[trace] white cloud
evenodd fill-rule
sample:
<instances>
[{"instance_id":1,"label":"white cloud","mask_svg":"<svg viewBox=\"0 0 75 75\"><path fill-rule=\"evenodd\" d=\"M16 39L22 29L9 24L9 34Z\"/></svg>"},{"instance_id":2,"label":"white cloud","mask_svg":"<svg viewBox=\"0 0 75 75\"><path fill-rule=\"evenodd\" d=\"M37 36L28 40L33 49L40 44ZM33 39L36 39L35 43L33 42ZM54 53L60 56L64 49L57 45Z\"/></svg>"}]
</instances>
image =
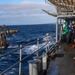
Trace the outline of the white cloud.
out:
<instances>
[{"instance_id":1,"label":"white cloud","mask_svg":"<svg viewBox=\"0 0 75 75\"><path fill-rule=\"evenodd\" d=\"M5 4L1 4L0 7L0 23L3 24L4 23L9 24L13 24L11 23L16 24L27 24L34 23L33 21L35 20L35 23L39 23L39 22L42 23L46 22L46 23L50 21L49 18L51 19L52 17L43 12L41 9L44 9L55 12L55 8L54 7L43 2L35 2L26 1L18 3ZM26 19L28 20L25 20Z\"/></svg>"}]
</instances>

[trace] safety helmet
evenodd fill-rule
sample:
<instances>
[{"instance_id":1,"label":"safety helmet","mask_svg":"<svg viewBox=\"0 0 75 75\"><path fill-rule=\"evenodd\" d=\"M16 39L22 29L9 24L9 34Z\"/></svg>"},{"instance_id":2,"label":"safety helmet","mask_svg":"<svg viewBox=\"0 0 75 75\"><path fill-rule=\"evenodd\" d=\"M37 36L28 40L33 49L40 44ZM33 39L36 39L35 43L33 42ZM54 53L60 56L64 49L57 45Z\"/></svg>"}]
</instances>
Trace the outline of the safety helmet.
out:
<instances>
[{"instance_id":1,"label":"safety helmet","mask_svg":"<svg viewBox=\"0 0 75 75\"><path fill-rule=\"evenodd\" d=\"M72 20L70 20L70 23L72 23Z\"/></svg>"},{"instance_id":2,"label":"safety helmet","mask_svg":"<svg viewBox=\"0 0 75 75\"><path fill-rule=\"evenodd\" d=\"M73 25L75 22L73 21L72 22Z\"/></svg>"},{"instance_id":3,"label":"safety helmet","mask_svg":"<svg viewBox=\"0 0 75 75\"><path fill-rule=\"evenodd\" d=\"M65 23L67 21L64 20L63 22Z\"/></svg>"},{"instance_id":4,"label":"safety helmet","mask_svg":"<svg viewBox=\"0 0 75 75\"><path fill-rule=\"evenodd\" d=\"M68 22L66 22L66 25L68 25Z\"/></svg>"}]
</instances>

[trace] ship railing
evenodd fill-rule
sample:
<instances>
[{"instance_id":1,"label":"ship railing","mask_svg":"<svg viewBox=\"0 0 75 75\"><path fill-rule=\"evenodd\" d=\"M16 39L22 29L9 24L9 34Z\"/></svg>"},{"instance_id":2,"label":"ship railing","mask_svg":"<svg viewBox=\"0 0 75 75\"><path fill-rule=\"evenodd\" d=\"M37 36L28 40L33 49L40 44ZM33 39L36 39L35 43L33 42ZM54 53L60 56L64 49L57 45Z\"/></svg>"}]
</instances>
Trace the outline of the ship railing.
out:
<instances>
[{"instance_id":1,"label":"ship railing","mask_svg":"<svg viewBox=\"0 0 75 75\"><path fill-rule=\"evenodd\" d=\"M21 44L20 47L17 48L18 48L5 54L4 55L0 56L0 58L4 57L9 55L12 54L13 52L16 52L17 50L20 50L20 55L19 56L21 56L19 57L19 61L14 64L5 70L0 75L3 75L11 69L16 66L16 65L19 64L19 75L22 75L22 61L25 60L34 54L36 54L36 57L34 58L34 60L31 60L29 61L29 75L41 75L39 74L42 71L47 69L47 53L48 55L57 49L56 48L58 48L58 44L60 43L58 42L54 45L52 47L50 47L49 42L50 42L50 37L49 34L46 34L47 35L41 38L38 39L37 40L33 41L32 42L28 43L25 45L22 46ZM33 42L37 42L37 47L38 47L37 50L27 56L26 57L22 58L22 49L25 47L33 43ZM42 40L42 39L46 38L46 43L41 48L39 48L39 40ZM46 47L46 52L45 53L42 53L42 55L39 56L38 51L39 51L45 47ZM35 72L32 72L32 69L33 69L33 71L35 71ZM43 61L43 64L42 64L42 61ZM40 65L38 66L39 63ZM41 69L39 67L41 67ZM32 66L35 66L35 67ZM39 71L38 68L39 68ZM38 59L36 60L36 59ZM39 60L41 60L39 61ZM35 68L35 67L37 67ZM40 63L41 63L41 64ZM37 68L37 69L36 68Z\"/></svg>"},{"instance_id":2,"label":"ship railing","mask_svg":"<svg viewBox=\"0 0 75 75\"><path fill-rule=\"evenodd\" d=\"M12 54L12 53L24 48L25 47L36 42L37 42L37 47L38 45L40 40L42 40L47 36L42 36L44 37L39 38L36 40L31 41L24 45L21 45L17 48L11 51L0 56L0 58L7 56L11 54ZM37 49L37 51L38 51L38 50ZM36 52L36 51L35 50L35 52Z\"/></svg>"}]
</instances>

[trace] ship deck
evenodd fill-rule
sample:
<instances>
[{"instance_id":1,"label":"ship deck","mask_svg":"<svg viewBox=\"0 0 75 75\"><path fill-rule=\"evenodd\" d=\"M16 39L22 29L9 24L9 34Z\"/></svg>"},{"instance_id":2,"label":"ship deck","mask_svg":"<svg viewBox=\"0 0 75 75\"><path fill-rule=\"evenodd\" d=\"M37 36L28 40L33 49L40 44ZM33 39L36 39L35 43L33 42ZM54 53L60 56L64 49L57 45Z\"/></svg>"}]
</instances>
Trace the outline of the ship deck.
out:
<instances>
[{"instance_id":1,"label":"ship deck","mask_svg":"<svg viewBox=\"0 0 75 75\"><path fill-rule=\"evenodd\" d=\"M58 50L57 52L58 54L61 53L59 54L63 53L64 54L63 57L57 57L54 59L50 59L51 61L50 60L49 65L46 75L75 75L75 49L68 48L66 44L63 44Z\"/></svg>"}]
</instances>

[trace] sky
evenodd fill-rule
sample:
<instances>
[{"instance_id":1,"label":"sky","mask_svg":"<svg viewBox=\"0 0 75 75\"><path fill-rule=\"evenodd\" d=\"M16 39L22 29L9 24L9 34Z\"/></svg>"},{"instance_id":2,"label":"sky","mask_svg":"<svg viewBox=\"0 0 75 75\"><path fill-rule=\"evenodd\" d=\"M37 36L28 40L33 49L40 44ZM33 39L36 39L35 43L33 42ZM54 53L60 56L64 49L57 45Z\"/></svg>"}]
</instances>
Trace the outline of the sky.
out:
<instances>
[{"instance_id":1,"label":"sky","mask_svg":"<svg viewBox=\"0 0 75 75\"><path fill-rule=\"evenodd\" d=\"M27 25L36 24L51 23L55 23L56 22L56 18L51 16L41 10L44 9L50 11L53 13L56 13L55 7L50 3L51 4L46 3L45 0L0 0L0 25L6 24L7 25Z\"/></svg>"}]
</instances>

